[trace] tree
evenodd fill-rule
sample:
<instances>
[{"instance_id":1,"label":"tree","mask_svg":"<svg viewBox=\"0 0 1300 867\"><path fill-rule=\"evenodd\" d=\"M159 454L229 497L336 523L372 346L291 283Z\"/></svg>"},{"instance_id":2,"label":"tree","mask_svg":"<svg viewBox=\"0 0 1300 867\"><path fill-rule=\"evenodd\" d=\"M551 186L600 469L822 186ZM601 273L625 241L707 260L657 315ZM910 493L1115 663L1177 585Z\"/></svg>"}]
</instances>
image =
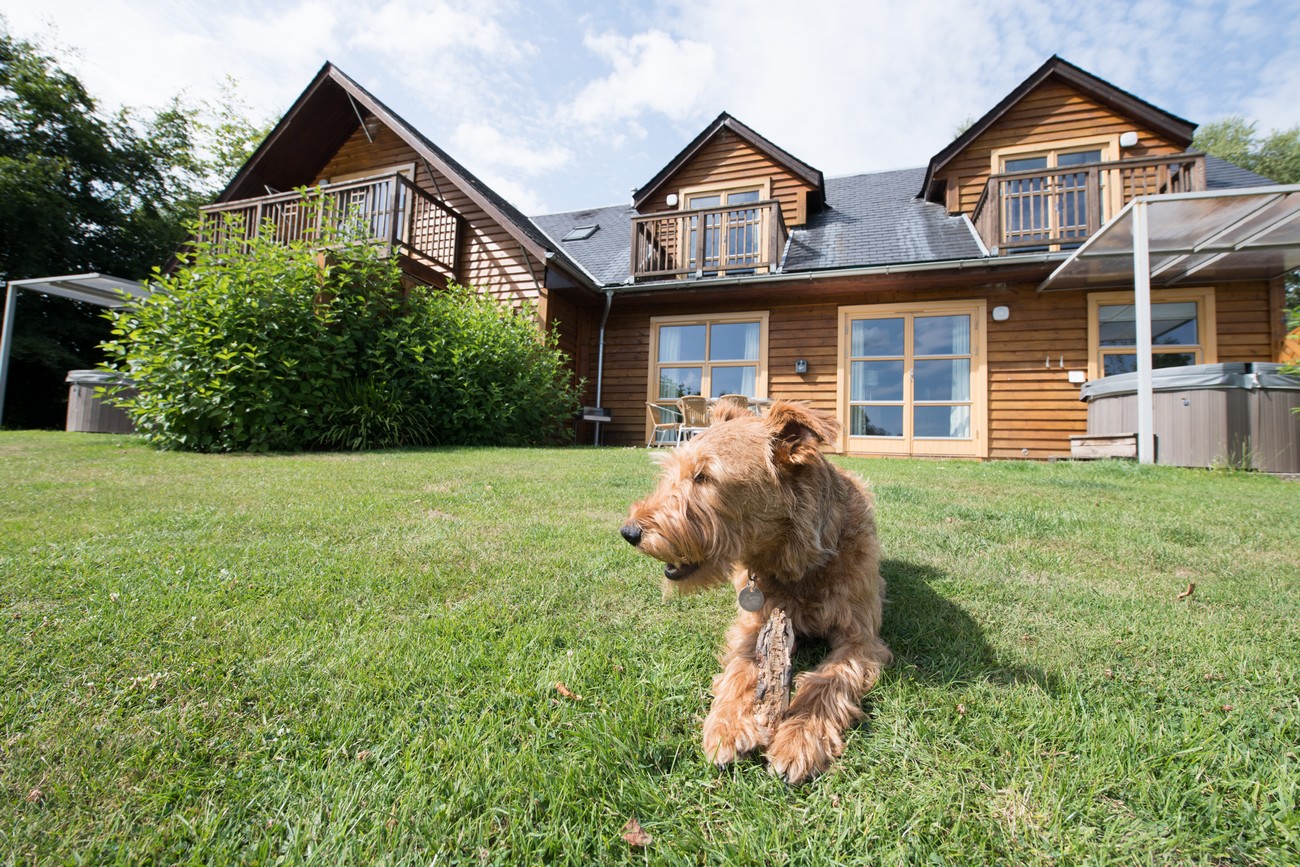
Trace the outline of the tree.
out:
<instances>
[{"instance_id":1,"label":"tree","mask_svg":"<svg viewBox=\"0 0 1300 867\"><path fill-rule=\"evenodd\" d=\"M1266 135L1259 134L1257 124L1240 116L1232 116L1201 127L1194 137L1193 148L1212 154L1282 184L1300 183L1300 125L1283 130L1275 130ZM1289 329L1300 330L1300 272L1292 272L1286 278L1286 302Z\"/></svg>"},{"instance_id":2,"label":"tree","mask_svg":"<svg viewBox=\"0 0 1300 867\"><path fill-rule=\"evenodd\" d=\"M238 110L230 83L222 105L193 107L177 99L148 117L126 108L105 116L81 82L33 43L10 36L0 20L0 281L80 272L102 272L135 279L146 278L153 266L167 260L185 239L184 220L228 178L229 162L248 152L247 141L259 132ZM62 427L63 374L71 367L94 367L102 358L96 347L109 333L98 309L41 295L25 295L18 307L4 422L10 427Z\"/></svg>"}]
</instances>

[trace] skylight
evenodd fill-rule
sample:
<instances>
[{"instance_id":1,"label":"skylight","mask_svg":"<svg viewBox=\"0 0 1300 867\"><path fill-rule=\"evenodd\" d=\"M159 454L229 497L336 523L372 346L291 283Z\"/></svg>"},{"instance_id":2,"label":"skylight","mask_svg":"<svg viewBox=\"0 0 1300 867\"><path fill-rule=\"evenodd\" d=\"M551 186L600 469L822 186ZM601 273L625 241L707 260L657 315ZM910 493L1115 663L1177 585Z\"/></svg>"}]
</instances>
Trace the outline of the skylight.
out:
<instances>
[{"instance_id":1,"label":"skylight","mask_svg":"<svg viewBox=\"0 0 1300 867\"><path fill-rule=\"evenodd\" d=\"M599 224L589 224L573 227L562 239L563 242L585 240L591 237L599 228Z\"/></svg>"}]
</instances>

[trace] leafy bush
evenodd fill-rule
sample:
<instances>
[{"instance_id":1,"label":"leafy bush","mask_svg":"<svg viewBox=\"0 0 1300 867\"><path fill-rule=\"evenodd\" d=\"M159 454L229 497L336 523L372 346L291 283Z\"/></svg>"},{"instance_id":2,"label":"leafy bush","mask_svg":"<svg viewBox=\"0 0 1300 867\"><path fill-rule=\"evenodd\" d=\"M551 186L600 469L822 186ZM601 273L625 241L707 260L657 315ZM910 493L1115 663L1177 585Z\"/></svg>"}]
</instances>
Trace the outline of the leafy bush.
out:
<instances>
[{"instance_id":1,"label":"leafy bush","mask_svg":"<svg viewBox=\"0 0 1300 867\"><path fill-rule=\"evenodd\" d=\"M369 245L324 245L332 251L324 256L305 244L282 245L257 238L198 242L172 274L155 273L152 296L111 314L114 339L104 345L108 368L121 372L137 388L134 397L119 391L116 399L146 436L160 448L206 451L251 451L465 444L528 444L558 439L577 406L577 392L552 335L540 333L531 307L515 312L464 287L403 289L397 263Z\"/></svg>"}]
</instances>

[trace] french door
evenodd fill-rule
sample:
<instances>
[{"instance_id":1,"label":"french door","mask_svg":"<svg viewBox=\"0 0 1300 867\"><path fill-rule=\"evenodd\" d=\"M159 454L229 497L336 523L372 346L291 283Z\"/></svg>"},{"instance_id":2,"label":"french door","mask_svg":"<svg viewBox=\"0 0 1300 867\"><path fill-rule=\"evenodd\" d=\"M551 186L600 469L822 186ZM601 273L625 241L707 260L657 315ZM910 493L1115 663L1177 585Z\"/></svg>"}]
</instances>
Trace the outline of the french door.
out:
<instances>
[{"instance_id":1,"label":"french door","mask_svg":"<svg viewBox=\"0 0 1300 867\"><path fill-rule=\"evenodd\" d=\"M904 305L873 305L840 309L841 403L844 449L848 453L984 457L987 453L986 375L983 325L985 305L982 301Z\"/></svg>"}]
</instances>

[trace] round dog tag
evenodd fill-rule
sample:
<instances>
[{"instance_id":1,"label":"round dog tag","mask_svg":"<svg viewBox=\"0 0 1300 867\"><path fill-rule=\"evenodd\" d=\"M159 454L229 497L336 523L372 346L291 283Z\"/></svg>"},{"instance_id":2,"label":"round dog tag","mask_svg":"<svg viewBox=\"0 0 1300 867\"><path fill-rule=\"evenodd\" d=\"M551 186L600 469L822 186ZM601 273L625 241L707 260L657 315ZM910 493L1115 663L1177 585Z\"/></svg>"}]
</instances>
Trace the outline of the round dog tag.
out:
<instances>
[{"instance_id":1,"label":"round dog tag","mask_svg":"<svg viewBox=\"0 0 1300 867\"><path fill-rule=\"evenodd\" d=\"M738 598L738 603L741 608L749 612L756 612L762 609L765 599L763 593L755 584L751 583L740 591Z\"/></svg>"}]
</instances>

